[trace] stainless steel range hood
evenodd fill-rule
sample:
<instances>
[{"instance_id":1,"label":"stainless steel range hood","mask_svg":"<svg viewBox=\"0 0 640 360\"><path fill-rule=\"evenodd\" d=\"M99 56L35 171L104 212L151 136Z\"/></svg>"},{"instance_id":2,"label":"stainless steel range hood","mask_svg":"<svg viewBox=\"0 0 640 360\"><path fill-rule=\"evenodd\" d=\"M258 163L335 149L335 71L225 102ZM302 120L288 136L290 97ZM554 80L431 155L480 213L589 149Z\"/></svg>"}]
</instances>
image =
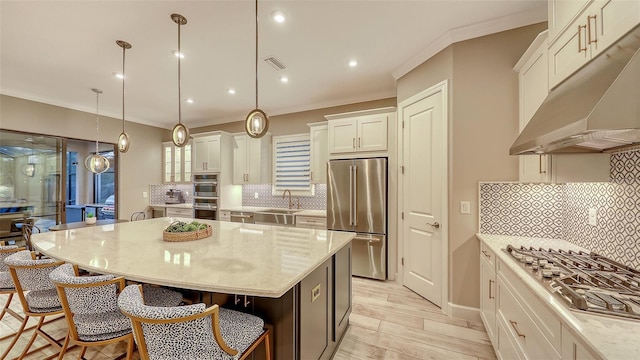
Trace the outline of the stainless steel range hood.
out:
<instances>
[{"instance_id":1,"label":"stainless steel range hood","mask_svg":"<svg viewBox=\"0 0 640 360\"><path fill-rule=\"evenodd\" d=\"M601 152L640 143L640 26L636 28L554 89L550 93L510 149L510 155L561 153L586 153Z\"/></svg>"}]
</instances>

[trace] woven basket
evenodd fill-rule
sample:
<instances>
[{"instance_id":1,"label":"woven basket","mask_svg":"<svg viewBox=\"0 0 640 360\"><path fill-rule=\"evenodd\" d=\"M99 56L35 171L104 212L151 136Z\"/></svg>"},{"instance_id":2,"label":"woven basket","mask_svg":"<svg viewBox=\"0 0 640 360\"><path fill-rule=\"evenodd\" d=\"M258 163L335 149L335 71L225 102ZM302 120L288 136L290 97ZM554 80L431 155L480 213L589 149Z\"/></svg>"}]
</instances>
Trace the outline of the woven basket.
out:
<instances>
[{"instance_id":1,"label":"woven basket","mask_svg":"<svg viewBox=\"0 0 640 360\"><path fill-rule=\"evenodd\" d=\"M206 224L206 228L194 231L188 232L171 232L163 231L163 240L169 242L177 242L197 240L202 239L208 237L212 235L212 226Z\"/></svg>"}]
</instances>

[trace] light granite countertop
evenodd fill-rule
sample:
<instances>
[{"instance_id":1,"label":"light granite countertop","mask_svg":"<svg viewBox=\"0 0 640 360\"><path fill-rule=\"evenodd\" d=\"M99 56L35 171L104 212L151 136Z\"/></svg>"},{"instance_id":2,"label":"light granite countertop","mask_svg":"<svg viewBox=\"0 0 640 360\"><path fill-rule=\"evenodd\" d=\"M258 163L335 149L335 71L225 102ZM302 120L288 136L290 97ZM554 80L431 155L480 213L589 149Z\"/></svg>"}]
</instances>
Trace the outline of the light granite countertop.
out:
<instances>
[{"instance_id":1,"label":"light granite countertop","mask_svg":"<svg viewBox=\"0 0 640 360\"><path fill-rule=\"evenodd\" d=\"M37 234L32 235L32 243L41 252L54 258L73 263L84 269L99 273L122 275L131 280L188 289L233 294L279 298L320 265L352 241L355 233L310 229L202 220L197 221L212 225L213 236L199 240L180 242L165 242L162 238L163 231L175 219L166 217L132 222ZM185 221L192 221L192 219L179 219Z\"/></svg>"},{"instance_id":2,"label":"light granite countertop","mask_svg":"<svg viewBox=\"0 0 640 360\"><path fill-rule=\"evenodd\" d=\"M495 252L497 258L517 275L543 302L551 310L585 342L589 344L605 359L640 359L640 342L638 341L640 332L640 321L592 314L580 311L573 311L568 308L563 301L550 292L506 253L502 251L507 245L522 246L529 246L570 250L588 250L563 240L557 239L521 237L498 235L476 234L478 239L488 245L491 250Z\"/></svg>"}]
</instances>

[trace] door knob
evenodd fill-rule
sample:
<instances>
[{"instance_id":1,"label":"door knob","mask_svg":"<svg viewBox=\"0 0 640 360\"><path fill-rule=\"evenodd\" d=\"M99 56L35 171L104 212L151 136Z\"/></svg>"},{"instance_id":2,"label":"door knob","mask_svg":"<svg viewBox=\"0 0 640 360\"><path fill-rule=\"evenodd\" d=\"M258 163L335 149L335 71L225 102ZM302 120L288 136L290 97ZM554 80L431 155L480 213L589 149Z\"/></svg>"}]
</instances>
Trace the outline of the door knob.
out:
<instances>
[{"instance_id":1,"label":"door knob","mask_svg":"<svg viewBox=\"0 0 640 360\"><path fill-rule=\"evenodd\" d=\"M438 229L440 226L441 225L437 222L433 222L435 223L426 223L426 224L431 226L435 228L436 229Z\"/></svg>"}]
</instances>

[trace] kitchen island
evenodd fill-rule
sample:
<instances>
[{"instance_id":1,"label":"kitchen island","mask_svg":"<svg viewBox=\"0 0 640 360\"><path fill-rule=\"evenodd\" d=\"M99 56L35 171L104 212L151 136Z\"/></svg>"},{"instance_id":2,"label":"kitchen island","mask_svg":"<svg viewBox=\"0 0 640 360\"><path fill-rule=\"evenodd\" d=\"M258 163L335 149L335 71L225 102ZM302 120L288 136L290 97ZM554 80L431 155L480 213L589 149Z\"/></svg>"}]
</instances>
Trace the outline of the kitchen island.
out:
<instances>
[{"instance_id":1,"label":"kitchen island","mask_svg":"<svg viewBox=\"0 0 640 360\"><path fill-rule=\"evenodd\" d=\"M162 231L176 218L159 218L148 220L39 234L32 236L33 245L41 252L54 258L76 264L81 268L92 272L121 275L130 280L202 292L201 300L237 308L259 315L274 327L274 359L329 359L346 330L351 309L351 241L356 234L323 230L198 220L213 226L213 236L204 239L184 242L166 242L162 240Z\"/></svg>"}]
</instances>

